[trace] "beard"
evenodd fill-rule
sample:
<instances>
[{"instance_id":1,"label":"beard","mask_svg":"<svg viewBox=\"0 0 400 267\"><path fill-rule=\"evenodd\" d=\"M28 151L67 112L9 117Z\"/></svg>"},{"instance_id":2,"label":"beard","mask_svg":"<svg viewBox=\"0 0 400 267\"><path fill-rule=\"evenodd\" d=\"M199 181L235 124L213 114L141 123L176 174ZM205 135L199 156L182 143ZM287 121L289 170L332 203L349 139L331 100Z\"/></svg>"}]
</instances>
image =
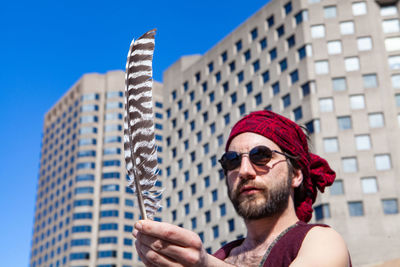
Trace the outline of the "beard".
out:
<instances>
[{"instance_id":1,"label":"beard","mask_svg":"<svg viewBox=\"0 0 400 267\"><path fill-rule=\"evenodd\" d=\"M257 187L260 191L254 194L249 195L241 194L240 193L241 188L248 185L253 186L253 182L248 180L242 180L239 184L236 189L230 189L228 185L228 195L235 209L239 216L246 220L255 220L274 216L283 212L287 207L289 198L291 191L291 177L289 174L288 177L283 183L281 183L274 188Z\"/></svg>"}]
</instances>

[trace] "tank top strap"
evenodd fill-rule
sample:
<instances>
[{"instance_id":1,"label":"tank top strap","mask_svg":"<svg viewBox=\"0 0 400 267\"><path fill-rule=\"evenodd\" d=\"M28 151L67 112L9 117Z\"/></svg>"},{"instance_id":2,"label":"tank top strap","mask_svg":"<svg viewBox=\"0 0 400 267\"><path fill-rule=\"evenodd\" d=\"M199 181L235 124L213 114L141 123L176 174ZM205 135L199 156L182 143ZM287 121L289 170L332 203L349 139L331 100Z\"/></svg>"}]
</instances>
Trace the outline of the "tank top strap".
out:
<instances>
[{"instance_id":1,"label":"tank top strap","mask_svg":"<svg viewBox=\"0 0 400 267\"><path fill-rule=\"evenodd\" d=\"M296 257L304 239L307 234L313 227L317 226L326 227L330 226L323 224L309 224L299 221L296 224L290 227L281 233L274 241L268 249L261 262L259 266L261 267L272 266L283 266L281 267L289 266Z\"/></svg>"}]
</instances>

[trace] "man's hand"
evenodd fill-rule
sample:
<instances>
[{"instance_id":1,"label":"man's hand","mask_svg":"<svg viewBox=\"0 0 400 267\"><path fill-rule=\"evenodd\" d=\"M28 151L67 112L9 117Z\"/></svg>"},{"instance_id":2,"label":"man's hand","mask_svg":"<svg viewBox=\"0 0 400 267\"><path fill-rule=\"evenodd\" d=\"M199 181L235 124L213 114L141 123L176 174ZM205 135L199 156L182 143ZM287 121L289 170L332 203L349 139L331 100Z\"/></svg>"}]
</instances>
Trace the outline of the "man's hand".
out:
<instances>
[{"instance_id":1,"label":"man's hand","mask_svg":"<svg viewBox=\"0 0 400 267\"><path fill-rule=\"evenodd\" d=\"M133 236L137 239L135 243L138 254L146 266L188 266L193 267L202 266L232 266L206 253L202 243L200 237L195 233L177 226L166 223L152 221L150 220L140 220L135 225L135 229L133 232Z\"/></svg>"}]
</instances>

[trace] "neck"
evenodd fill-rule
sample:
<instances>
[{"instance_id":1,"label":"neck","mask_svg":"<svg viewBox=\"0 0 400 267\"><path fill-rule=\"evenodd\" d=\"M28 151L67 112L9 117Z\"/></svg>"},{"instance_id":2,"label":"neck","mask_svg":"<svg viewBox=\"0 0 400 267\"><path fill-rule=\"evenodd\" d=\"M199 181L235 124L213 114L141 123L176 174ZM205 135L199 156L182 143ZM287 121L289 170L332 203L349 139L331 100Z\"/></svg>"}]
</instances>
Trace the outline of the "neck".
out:
<instances>
[{"instance_id":1,"label":"neck","mask_svg":"<svg viewBox=\"0 0 400 267\"><path fill-rule=\"evenodd\" d=\"M244 247L249 248L255 248L259 247L261 249L268 248L275 239L282 232L289 227L295 224L298 220L297 216L296 216L293 204L291 206L291 201L287 209L280 214L277 214L271 217L268 217L256 220L245 220L247 231L247 235L243 243Z\"/></svg>"}]
</instances>

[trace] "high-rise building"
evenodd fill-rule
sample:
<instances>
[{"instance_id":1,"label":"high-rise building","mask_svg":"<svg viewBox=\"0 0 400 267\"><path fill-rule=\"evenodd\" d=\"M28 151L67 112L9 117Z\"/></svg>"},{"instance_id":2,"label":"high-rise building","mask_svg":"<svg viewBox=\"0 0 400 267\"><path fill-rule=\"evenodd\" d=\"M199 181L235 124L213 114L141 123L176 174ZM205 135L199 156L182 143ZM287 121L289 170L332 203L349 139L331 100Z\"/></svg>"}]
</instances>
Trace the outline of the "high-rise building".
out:
<instances>
[{"instance_id":1,"label":"high-rise building","mask_svg":"<svg viewBox=\"0 0 400 267\"><path fill-rule=\"evenodd\" d=\"M191 56L183 57L164 72L164 106L166 117L163 131L165 156L165 186L163 220L191 229L199 234L209 252L214 251L224 244L245 234L245 227L228 200L223 172L217 161L224 151L224 145L231 127L240 117L254 110L267 109L280 113L306 127L310 134L313 151L328 160L337 173L337 178L333 186L317 199L313 221L329 224L342 234L348 245L355 267L400 258L400 220L398 200L400 196L400 42L399 1L347 0L272 0L202 56Z\"/></svg>"},{"instance_id":2,"label":"high-rise building","mask_svg":"<svg viewBox=\"0 0 400 267\"><path fill-rule=\"evenodd\" d=\"M131 189L127 187L127 182L123 152L124 72L115 70L104 75L96 74L88 74L83 76L49 111L45 116L43 134L39 177L35 210L35 218L32 242L30 266L100 266L104 267L119 266L139 266L138 257L134 249L132 233L134 220L139 219L139 212L135 205L136 201ZM154 83L155 121L156 139L161 141L161 122L163 115L160 89L162 84ZM159 152L160 162L163 156ZM159 151L163 146L159 145Z\"/></svg>"}]
</instances>

